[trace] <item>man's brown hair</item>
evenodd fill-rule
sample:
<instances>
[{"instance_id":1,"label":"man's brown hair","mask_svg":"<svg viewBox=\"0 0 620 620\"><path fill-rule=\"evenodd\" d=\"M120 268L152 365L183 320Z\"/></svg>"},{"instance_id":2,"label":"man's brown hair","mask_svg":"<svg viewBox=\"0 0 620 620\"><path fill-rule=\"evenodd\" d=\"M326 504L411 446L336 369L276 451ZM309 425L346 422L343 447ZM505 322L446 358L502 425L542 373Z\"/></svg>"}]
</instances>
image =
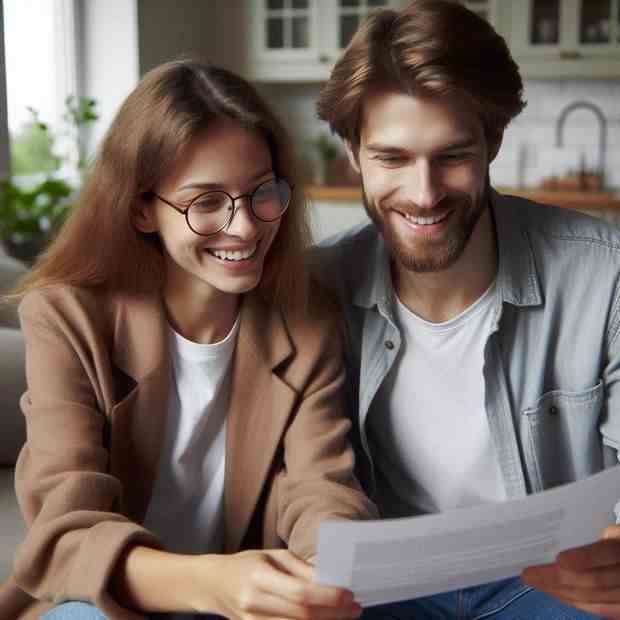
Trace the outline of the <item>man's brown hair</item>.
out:
<instances>
[{"instance_id":1,"label":"man's brown hair","mask_svg":"<svg viewBox=\"0 0 620 620\"><path fill-rule=\"evenodd\" d=\"M334 68L330 78L321 91L317 105L318 116L329 123L332 131L351 144L356 151L359 145L361 114L365 98L372 90L392 90L415 96L446 97L467 102L481 119L488 144L498 143L506 126L526 106L522 96L523 86L517 65L512 58L504 40L489 23L457 2L446 0L415 0L402 11L384 10L373 13L360 28Z\"/></svg>"}]
</instances>

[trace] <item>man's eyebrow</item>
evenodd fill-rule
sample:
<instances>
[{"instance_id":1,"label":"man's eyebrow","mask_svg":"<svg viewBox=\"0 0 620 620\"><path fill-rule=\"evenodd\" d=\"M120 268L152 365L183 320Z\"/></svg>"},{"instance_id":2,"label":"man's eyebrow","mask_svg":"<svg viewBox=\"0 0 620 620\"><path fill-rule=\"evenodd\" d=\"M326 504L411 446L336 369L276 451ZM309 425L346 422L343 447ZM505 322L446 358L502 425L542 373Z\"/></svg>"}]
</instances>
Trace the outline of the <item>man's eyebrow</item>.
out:
<instances>
[{"instance_id":1,"label":"man's eyebrow","mask_svg":"<svg viewBox=\"0 0 620 620\"><path fill-rule=\"evenodd\" d=\"M197 189L202 191L221 190L225 188L224 184L209 182L192 182L178 188L174 191L178 192ZM248 179L248 185L250 185L268 174L273 172L273 168L269 167L259 172Z\"/></svg>"},{"instance_id":2,"label":"man's eyebrow","mask_svg":"<svg viewBox=\"0 0 620 620\"><path fill-rule=\"evenodd\" d=\"M435 150L440 152L466 149L477 145L477 140L472 136L465 136L454 141L441 145ZM386 144L375 142L365 145L365 150L377 153L405 153L410 151L405 147Z\"/></svg>"},{"instance_id":3,"label":"man's eyebrow","mask_svg":"<svg viewBox=\"0 0 620 620\"><path fill-rule=\"evenodd\" d=\"M382 153L387 153L404 152L408 150L403 147L399 147L391 145L387 145L380 143L372 143L365 145L365 150L377 152Z\"/></svg>"},{"instance_id":4,"label":"man's eyebrow","mask_svg":"<svg viewBox=\"0 0 620 620\"><path fill-rule=\"evenodd\" d=\"M447 144L442 146L439 150L443 151L447 151L467 149L477 145L477 140L472 136L468 136L463 138Z\"/></svg>"}]
</instances>

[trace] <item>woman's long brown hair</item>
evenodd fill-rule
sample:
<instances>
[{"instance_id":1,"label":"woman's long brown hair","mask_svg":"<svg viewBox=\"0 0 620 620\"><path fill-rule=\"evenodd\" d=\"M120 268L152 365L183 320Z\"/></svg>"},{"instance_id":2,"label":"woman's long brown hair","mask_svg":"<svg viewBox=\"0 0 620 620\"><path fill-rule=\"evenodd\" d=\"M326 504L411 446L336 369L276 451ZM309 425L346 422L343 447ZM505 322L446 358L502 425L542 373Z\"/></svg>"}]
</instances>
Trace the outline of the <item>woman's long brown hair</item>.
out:
<instances>
[{"instance_id":1,"label":"woman's long brown hair","mask_svg":"<svg viewBox=\"0 0 620 620\"><path fill-rule=\"evenodd\" d=\"M292 203L284 215L278 233L266 258L261 290L269 300L296 310L305 307L307 287L304 253L310 238L301 188L296 182L293 149L287 133L251 85L231 72L191 60L168 62L147 73L125 101L108 131L78 202L56 238L8 298L16 302L34 288L58 284L152 293L163 286L163 255L157 238L138 232L132 224L132 214L148 193L166 176L188 144L217 118L231 119L264 137L270 149L275 173L295 185Z\"/></svg>"}]
</instances>

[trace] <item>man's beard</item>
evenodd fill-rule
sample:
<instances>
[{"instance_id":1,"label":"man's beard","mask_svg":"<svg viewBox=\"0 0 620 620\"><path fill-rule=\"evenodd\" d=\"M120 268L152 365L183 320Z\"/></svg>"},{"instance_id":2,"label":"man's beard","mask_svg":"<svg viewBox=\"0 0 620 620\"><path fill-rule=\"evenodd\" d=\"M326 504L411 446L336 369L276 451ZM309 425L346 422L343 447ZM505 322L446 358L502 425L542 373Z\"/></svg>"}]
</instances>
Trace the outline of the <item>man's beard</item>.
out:
<instances>
[{"instance_id":1,"label":"man's beard","mask_svg":"<svg viewBox=\"0 0 620 620\"><path fill-rule=\"evenodd\" d=\"M403 241L395 230L385 218L385 214L369 200L362 182L363 201L367 213L373 222L381 232L394 259L407 270L419 273L440 271L449 268L459 259L468 243L479 220L488 205L488 190L485 190L475 204L468 195L460 193L448 194L435 208L445 211L453 210L449 216L452 220L448 234L440 240L419 239L414 246ZM389 213L391 207L397 207L398 212L416 215L428 215L428 210L421 211L412 205L402 203L386 203L386 209Z\"/></svg>"}]
</instances>

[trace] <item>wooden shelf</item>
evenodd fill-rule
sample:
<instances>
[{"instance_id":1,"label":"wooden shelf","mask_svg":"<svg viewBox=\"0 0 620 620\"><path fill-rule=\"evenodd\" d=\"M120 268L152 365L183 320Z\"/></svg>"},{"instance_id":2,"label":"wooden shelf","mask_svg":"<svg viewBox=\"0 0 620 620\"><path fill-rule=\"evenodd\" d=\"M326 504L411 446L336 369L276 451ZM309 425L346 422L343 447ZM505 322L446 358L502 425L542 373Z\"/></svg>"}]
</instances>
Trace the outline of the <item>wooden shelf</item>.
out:
<instances>
[{"instance_id":1,"label":"wooden shelf","mask_svg":"<svg viewBox=\"0 0 620 620\"><path fill-rule=\"evenodd\" d=\"M586 192L539 190L534 188L528 189L519 189L507 187L498 187L498 192L523 197L538 202L563 207L579 209L620 209L620 195L610 192ZM341 202L361 202L361 192L359 188L352 186L343 187L337 186L323 186L309 185L304 188L306 196L311 200Z\"/></svg>"}]
</instances>

